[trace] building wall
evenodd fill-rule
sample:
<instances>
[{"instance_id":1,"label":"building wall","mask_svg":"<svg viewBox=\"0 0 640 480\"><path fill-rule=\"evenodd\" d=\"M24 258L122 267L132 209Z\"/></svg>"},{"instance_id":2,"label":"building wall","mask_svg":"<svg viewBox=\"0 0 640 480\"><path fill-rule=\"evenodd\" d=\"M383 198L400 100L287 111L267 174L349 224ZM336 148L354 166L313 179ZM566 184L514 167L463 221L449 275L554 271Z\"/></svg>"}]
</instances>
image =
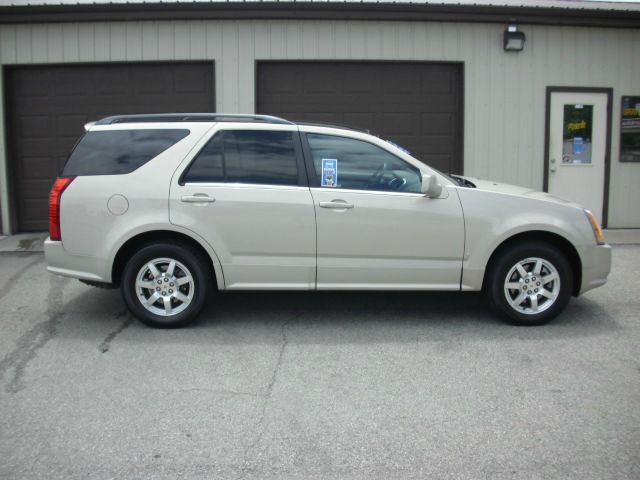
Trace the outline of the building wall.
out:
<instances>
[{"instance_id":1,"label":"building wall","mask_svg":"<svg viewBox=\"0 0 640 480\"><path fill-rule=\"evenodd\" d=\"M464 131L464 170L467 174L542 189L543 180L545 109L545 90L548 85L614 87L609 227L640 227L640 164L618 163L620 95L640 95L640 30L519 25L528 37L522 53L504 53L502 46L503 24L332 21L181 21L0 25L0 65L88 62L215 59L217 111L250 113L254 112L255 60L305 59L463 61L465 74ZM5 140L0 137L0 198L4 231L8 230L7 178L5 166ZM0 118L0 131L4 132L3 114Z\"/></svg>"}]
</instances>

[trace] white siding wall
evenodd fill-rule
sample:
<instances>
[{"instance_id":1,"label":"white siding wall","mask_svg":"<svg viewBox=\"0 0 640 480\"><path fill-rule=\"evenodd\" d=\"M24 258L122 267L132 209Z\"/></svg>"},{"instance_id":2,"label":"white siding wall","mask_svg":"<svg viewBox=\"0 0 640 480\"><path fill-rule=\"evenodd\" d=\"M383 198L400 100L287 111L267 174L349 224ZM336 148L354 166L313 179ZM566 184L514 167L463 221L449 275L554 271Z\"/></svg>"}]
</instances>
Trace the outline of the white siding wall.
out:
<instances>
[{"instance_id":1,"label":"white siding wall","mask_svg":"<svg viewBox=\"0 0 640 480\"><path fill-rule=\"evenodd\" d=\"M610 207L609 227L640 227L640 164L618 163L620 95L640 95L640 31L627 29L581 28L521 25L527 36L526 50L518 54L504 52L502 48L503 25L445 23L319 21L164 21L158 22L83 23L0 26L0 65L46 63L215 59L217 111L253 113L254 109L255 61L265 59L321 59L463 61L465 66L465 173L537 188L543 187L545 89L547 85L614 87ZM0 138L0 169L3 216L6 232L7 206L4 141Z\"/></svg>"}]
</instances>

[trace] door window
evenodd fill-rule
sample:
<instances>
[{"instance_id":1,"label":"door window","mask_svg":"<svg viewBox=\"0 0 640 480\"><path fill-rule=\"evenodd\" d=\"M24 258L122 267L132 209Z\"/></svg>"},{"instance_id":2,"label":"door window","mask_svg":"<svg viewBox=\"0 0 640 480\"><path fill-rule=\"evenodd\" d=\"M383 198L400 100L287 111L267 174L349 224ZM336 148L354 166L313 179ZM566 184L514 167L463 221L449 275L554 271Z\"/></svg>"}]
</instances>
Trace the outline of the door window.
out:
<instances>
[{"instance_id":1,"label":"door window","mask_svg":"<svg viewBox=\"0 0 640 480\"><path fill-rule=\"evenodd\" d=\"M414 167L383 149L368 142L355 139L331 135L308 133L307 138L311 152L316 177L314 181L316 186L346 189L419 193L421 186L421 177L419 169Z\"/></svg>"},{"instance_id":2,"label":"door window","mask_svg":"<svg viewBox=\"0 0 640 480\"><path fill-rule=\"evenodd\" d=\"M573 104L564 104L563 127L563 147L562 164L591 164L592 142L593 105Z\"/></svg>"},{"instance_id":3,"label":"door window","mask_svg":"<svg viewBox=\"0 0 640 480\"><path fill-rule=\"evenodd\" d=\"M182 180L183 183L213 183L217 182L280 185L298 185L298 173L297 160L294 144L293 132L256 130L224 130L216 134L199 153L185 173Z\"/></svg>"}]
</instances>

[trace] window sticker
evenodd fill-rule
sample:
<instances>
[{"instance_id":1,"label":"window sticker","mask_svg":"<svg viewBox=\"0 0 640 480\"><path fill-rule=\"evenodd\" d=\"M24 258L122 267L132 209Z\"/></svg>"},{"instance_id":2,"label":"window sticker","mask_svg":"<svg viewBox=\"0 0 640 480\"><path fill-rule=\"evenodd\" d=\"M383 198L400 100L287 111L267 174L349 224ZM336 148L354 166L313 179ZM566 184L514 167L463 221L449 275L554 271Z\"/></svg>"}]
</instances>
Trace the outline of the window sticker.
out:
<instances>
[{"instance_id":1,"label":"window sticker","mask_svg":"<svg viewBox=\"0 0 640 480\"><path fill-rule=\"evenodd\" d=\"M583 147L584 143L582 137L574 137L573 140L573 154L575 155L579 155L583 153Z\"/></svg>"},{"instance_id":2,"label":"window sticker","mask_svg":"<svg viewBox=\"0 0 640 480\"><path fill-rule=\"evenodd\" d=\"M337 159L322 159L322 168L321 187L337 187Z\"/></svg>"}]
</instances>

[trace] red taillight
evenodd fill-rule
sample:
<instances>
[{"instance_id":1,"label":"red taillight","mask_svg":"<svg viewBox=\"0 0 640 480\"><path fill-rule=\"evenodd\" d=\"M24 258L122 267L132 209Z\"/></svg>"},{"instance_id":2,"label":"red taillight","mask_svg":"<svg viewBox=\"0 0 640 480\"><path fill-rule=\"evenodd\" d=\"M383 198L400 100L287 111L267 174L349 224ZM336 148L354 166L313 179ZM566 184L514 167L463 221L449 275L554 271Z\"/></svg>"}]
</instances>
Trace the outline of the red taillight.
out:
<instances>
[{"instance_id":1,"label":"red taillight","mask_svg":"<svg viewBox=\"0 0 640 480\"><path fill-rule=\"evenodd\" d=\"M49 231L51 240L59 241L61 240L60 217L60 203L61 197L64 191L73 180L75 177L62 177L56 179L49 196Z\"/></svg>"}]
</instances>

